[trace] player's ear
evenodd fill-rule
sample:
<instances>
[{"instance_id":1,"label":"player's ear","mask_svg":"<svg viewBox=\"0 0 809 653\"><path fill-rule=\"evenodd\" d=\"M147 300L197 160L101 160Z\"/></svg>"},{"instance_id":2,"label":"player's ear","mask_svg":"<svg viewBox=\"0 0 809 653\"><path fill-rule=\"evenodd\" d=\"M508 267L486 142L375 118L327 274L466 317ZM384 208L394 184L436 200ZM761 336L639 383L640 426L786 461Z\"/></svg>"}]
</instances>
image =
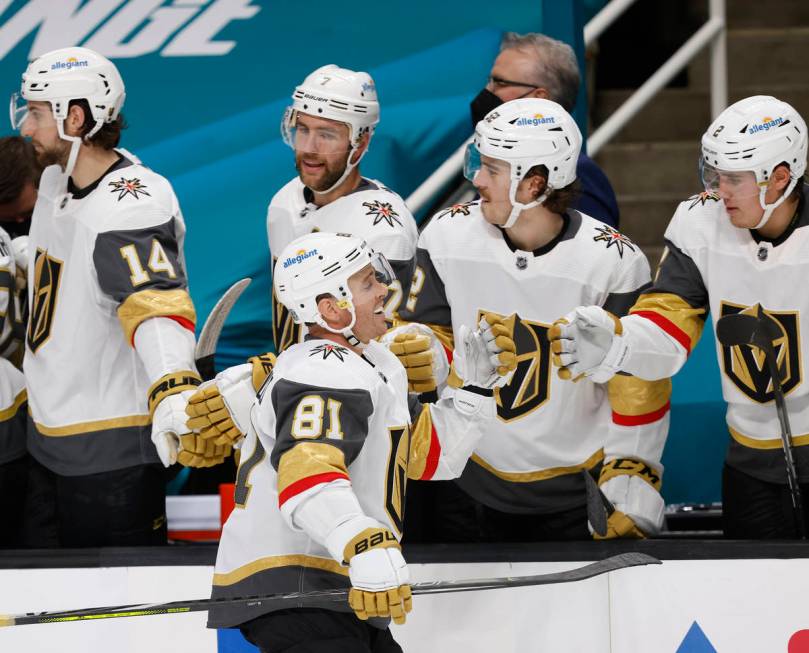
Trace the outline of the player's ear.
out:
<instances>
[{"instance_id":1,"label":"player's ear","mask_svg":"<svg viewBox=\"0 0 809 653\"><path fill-rule=\"evenodd\" d=\"M331 295L325 294L317 297L317 302L318 310L321 315L328 324L334 324L340 321L341 316L341 312L337 304L337 299Z\"/></svg>"},{"instance_id":2,"label":"player's ear","mask_svg":"<svg viewBox=\"0 0 809 653\"><path fill-rule=\"evenodd\" d=\"M77 104L73 104L69 109L65 120L64 129L66 135L77 136L81 134L85 119L85 112L83 108Z\"/></svg>"},{"instance_id":3,"label":"player's ear","mask_svg":"<svg viewBox=\"0 0 809 653\"><path fill-rule=\"evenodd\" d=\"M784 190L788 185L790 181L790 171L788 165L782 163L775 168L771 176L771 186L780 192Z\"/></svg>"}]
</instances>

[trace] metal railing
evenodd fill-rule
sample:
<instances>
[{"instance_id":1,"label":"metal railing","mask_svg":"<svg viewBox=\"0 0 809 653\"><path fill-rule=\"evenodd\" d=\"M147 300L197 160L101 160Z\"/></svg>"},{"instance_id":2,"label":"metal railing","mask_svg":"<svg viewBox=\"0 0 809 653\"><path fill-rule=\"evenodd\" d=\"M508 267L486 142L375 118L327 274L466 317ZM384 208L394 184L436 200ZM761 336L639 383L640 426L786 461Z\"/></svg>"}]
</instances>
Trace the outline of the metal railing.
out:
<instances>
[{"instance_id":1,"label":"metal railing","mask_svg":"<svg viewBox=\"0 0 809 653\"><path fill-rule=\"evenodd\" d=\"M727 74L725 0L709 0L709 19L688 40L588 138L588 152L592 157L619 132L662 89L707 45L711 45L710 67L711 113L714 118L727 106ZM465 148L471 140L471 136L405 200L412 213L417 213L439 193L462 170ZM585 47L595 41L635 0L611 0L584 28Z\"/></svg>"}]
</instances>

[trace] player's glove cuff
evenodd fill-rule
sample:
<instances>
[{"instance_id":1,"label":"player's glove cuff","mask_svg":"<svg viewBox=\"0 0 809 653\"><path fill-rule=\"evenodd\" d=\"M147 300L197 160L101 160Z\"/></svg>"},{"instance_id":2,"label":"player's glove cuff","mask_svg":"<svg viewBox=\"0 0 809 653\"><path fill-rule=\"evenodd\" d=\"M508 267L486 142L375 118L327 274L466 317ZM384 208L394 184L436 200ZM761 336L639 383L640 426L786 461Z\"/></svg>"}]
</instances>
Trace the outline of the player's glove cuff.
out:
<instances>
[{"instance_id":1,"label":"player's glove cuff","mask_svg":"<svg viewBox=\"0 0 809 653\"><path fill-rule=\"evenodd\" d=\"M148 391L148 404L150 416L152 419L156 408L166 397L186 391L190 391L196 389L202 382L201 378L197 372L189 370L170 373L165 375L152 384Z\"/></svg>"}]
</instances>

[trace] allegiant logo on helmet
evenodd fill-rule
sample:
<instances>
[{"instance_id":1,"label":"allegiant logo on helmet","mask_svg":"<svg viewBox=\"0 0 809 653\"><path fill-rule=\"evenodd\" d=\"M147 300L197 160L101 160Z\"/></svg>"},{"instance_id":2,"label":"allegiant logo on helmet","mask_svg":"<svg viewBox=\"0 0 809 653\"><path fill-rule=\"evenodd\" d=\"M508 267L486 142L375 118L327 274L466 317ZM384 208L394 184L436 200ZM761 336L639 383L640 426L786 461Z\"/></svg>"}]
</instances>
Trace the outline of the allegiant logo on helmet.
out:
<instances>
[{"instance_id":1,"label":"allegiant logo on helmet","mask_svg":"<svg viewBox=\"0 0 809 653\"><path fill-rule=\"evenodd\" d=\"M748 130L748 134L754 134L760 131L768 131L770 128L779 126L784 122L784 118L780 117L774 119L769 117L762 118L761 124L755 124L751 126Z\"/></svg>"},{"instance_id":2,"label":"allegiant logo on helmet","mask_svg":"<svg viewBox=\"0 0 809 653\"><path fill-rule=\"evenodd\" d=\"M521 117L517 119L512 123L516 126L536 126L544 124L555 124L555 119L553 116L545 117L541 114L536 114L531 117Z\"/></svg>"},{"instance_id":3,"label":"allegiant logo on helmet","mask_svg":"<svg viewBox=\"0 0 809 653\"><path fill-rule=\"evenodd\" d=\"M73 68L80 67L88 67L90 63L86 60L79 61L74 57L69 57L66 61L62 62L56 62L51 66L51 70L58 70L65 69L69 70Z\"/></svg>"},{"instance_id":4,"label":"allegiant logo on helmet","mask_svg":"<svg viewBox=\"0 0 809 653\"><path fill-rule=\"evenodd\" d=\"M283 269L288 267L299 263L306 259L310 258L312 256L317 255L318 251L317 249L313 249L308 251L302 249L295 253L297 254L293 257L288 257L283 263Z\"/></svg>"}]
</instances>

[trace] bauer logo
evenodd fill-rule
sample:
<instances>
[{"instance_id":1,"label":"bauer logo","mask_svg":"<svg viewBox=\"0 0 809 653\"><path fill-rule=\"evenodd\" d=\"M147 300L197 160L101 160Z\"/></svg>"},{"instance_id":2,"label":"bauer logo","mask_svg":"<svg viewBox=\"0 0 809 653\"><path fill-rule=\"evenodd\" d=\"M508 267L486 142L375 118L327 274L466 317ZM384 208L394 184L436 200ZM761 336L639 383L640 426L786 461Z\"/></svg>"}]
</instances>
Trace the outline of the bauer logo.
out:
<instances>
[{"instance_id":1,"label":"bauer logo","mask_svg":"<svg viewBox=\"0 0 809 653\"><path fill-rule=\"evenodd\" d=\"M522 117L515 120L514 125L517 126L535 126L547 124L554 124L556 119L552 116L546 117L541 114L536 114L530 117Z\"/></svg>"},{"instance_id":2,"label":"bauer logo","mask_svg":"<svg viewBox=\"0 0 809 653\"><path fill-rule=\"evenodd\" d=\"M779 117L774 119L770 117L764 117L760 124L755 124L749 127L748 134L754 134L763 131L767 131L771 128L781 125L784 121L783 117Z\"/></svg>"},{"instance_id":3,"label":"bauer logo","mask_svg":"<svg viewBox=\"0 0 809 653\"><path fill-rule=\"evenodd\" d=\"M285 269L293 265L298 264L307 259L317 254L319 250L315 249L307 251L302 249L297 252L295 256L289 257L283 262L283 266Z\"/></svg>"},{"instance_id":4,"label":"bauer logo","mask_svg":"<svg viewBox=\"0 0 809 653\"><path fill-rule=\"evenodd\" d=\"M90 63L86 60L79 61L75 57L71 57L64 61L60 61L56 62L51 66L51 70L69 70L73 68L88 67Z\"/></svg>"}]
</instances>

